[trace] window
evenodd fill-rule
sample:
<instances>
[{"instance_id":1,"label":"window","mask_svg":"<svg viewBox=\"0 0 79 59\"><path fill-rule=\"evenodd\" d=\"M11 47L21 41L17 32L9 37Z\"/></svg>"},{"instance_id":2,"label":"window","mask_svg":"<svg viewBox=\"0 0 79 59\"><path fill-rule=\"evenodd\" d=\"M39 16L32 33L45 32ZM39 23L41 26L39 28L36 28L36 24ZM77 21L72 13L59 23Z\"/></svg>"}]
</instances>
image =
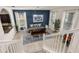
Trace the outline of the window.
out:
<instances>
[{"instance_id":1,"label":"window","mask_svg":"<svg viewBox=\"0 0 79 59\"><path fill-rule=\"evenodd\" d=\"M74 17L74 13L70 13L65 15L64 25L63 29L67 30L71 29L72 25L73 17Z\"/></svg>"}]
</instances>

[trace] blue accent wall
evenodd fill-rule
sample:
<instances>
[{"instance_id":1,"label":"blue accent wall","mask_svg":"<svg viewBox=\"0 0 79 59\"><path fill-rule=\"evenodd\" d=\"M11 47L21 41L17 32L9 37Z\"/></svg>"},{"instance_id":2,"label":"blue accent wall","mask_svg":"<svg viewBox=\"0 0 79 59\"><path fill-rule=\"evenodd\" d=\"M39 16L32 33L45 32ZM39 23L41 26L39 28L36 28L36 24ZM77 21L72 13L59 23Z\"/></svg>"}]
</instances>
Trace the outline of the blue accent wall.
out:
<instances>
[{"instance_id":1,"label":"blue accent wall","mask_svg":"<svg viewBox=\"0 0 79 59\"><path fill-rule=\"evenodd\" d=\"M27 27L30 28L30 24L39 24L39 23L43 26L41 27L46 27L44 26L49 24L49 19L50 11L48 10L13 10L13 14L16 12L26 12L27 20ZM44 16L43 21L44 22L38 22L34 23L36 22L33 23L33 16L34 14L41 15L43 15ZM15 21L16 23L15 14L14 16Z\"/></svg>"}]
</instances>

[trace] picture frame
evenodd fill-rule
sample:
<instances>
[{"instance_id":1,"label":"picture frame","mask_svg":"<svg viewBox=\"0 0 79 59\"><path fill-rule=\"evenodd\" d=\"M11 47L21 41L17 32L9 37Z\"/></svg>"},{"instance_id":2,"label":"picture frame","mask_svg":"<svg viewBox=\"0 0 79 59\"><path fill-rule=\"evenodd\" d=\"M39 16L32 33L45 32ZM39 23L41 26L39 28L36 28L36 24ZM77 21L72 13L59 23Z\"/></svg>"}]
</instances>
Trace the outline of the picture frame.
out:
<instances>
[{"instance_id":1,"label":"picture frame","mask_svg":"<svg viewBox=\"0 0 79 59\"><path fill-rule=\"evenodd\" d=\"M33 22L43 22L44 17L45 16L41 15L34 14L33 17Z\"/></svg>"}]
</instances>

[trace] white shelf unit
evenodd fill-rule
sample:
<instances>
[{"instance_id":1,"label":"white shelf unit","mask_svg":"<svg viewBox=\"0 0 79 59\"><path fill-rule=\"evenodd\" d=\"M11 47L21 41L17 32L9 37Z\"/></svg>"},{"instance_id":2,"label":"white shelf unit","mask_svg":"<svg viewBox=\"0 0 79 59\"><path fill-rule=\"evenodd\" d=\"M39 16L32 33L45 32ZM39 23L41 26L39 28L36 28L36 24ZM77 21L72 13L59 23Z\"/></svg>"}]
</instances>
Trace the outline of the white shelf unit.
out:
<instances>
[{"instance_id":1,"label":"white shelf unit","mask_svg":"<svg viewBox=\"0 0 79 59\"><path fill-rule=\"evenodd\" d=\"M56 17L56 12L54 11L50 11L50 15L49 24L49 28L53 30L54 30L54 25Z\"/></svg>"},{"instance_id":2,"label":"white shelf unit","mask_svg":"<svg viewBox=\"0 0 79 59\"><path fill-rule=\"evenodd\" d=\"M21 31L27 29L27 21L26 12L15 12L16 22L16 23L18 27L18 31Z\"/></svg>"}]
</instances>

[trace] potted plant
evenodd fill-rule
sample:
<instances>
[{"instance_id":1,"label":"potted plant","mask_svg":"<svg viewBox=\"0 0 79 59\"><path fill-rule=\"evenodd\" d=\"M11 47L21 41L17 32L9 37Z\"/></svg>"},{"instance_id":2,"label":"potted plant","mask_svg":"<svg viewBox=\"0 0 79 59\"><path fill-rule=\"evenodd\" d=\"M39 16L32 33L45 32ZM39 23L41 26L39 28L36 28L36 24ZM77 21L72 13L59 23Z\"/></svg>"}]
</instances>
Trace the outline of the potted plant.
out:
<instances>
[{"instance_id":1,"label":"potted plant","mask_svg":"<svg viewBox=\"0 0 79 59\"><path fill-rule=\"evenodd\" d=\"M54 29L56 33L59 29L60 27L60 19L56 19L54 25Z\"/></svg>"}]
</instances>

